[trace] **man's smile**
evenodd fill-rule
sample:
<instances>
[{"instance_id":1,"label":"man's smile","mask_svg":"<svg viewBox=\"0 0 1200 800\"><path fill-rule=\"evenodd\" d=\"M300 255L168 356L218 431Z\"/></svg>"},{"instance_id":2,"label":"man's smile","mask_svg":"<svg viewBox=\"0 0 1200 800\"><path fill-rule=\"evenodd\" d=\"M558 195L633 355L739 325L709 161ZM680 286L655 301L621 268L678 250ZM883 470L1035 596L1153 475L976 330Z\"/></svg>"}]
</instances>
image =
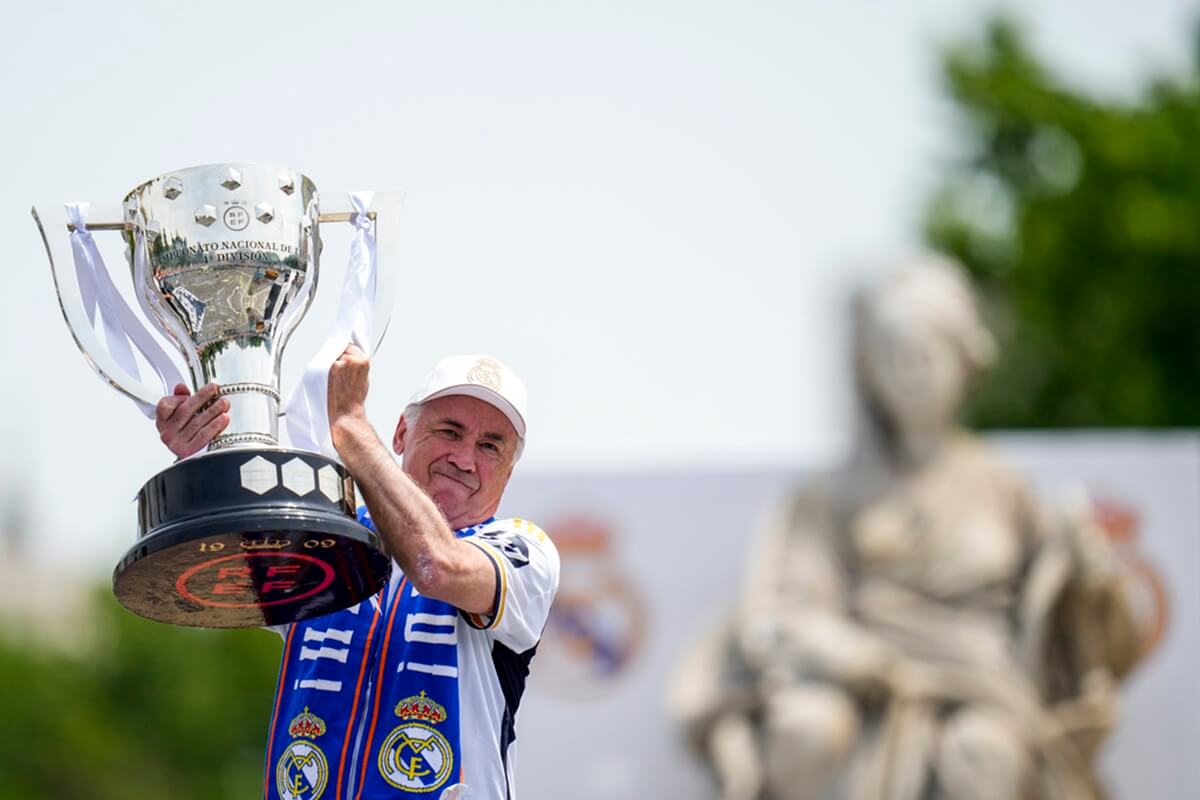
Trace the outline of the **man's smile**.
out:
<instances>
[{"instance_id":1,"label":"man's smile","mask_svg":"<svg viewBox=\"0 0 1200 800\"><path fill-rule=\"evenodd\" d=\"M445 478L463 486L473 492L478 490L479 486L477 477L470 473L459 470L452 467L434 464L430 468L431 476L439 476Z\"/></svg>"}]
</instances>

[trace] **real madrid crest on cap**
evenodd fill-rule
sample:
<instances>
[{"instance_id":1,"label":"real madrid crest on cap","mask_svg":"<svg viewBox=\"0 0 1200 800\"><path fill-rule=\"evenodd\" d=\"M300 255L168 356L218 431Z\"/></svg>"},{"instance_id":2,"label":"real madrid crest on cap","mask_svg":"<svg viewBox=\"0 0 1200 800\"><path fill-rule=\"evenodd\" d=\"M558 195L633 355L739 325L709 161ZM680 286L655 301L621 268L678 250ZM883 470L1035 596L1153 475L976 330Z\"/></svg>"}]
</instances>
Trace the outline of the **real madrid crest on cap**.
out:
<instances>
[{"instance_id":1,"label":"real madrid crest on cap","mask_svg":"<svg viewBox=\"0 0 1200 800\"><path fill-rule=\"evenodd\" d=\"M440 788L450 776L453 766L453 750L445 736L435 728L447 719L446 709L421 691L419 695L408 697L398 702L393 711L404 722L393 730L384 741L379 751L378 766L381 775L393 787L410 791L427 792Z\"/></svg>"},{"instance_id":2,"label":"real madrid crest on cap","mask_svg":"<svg viewBox=\"0 0 1200 800\"><path fill-rule=\"evenodd\" d=\"M494 390L499 390L501 386L500 365L493 359L485 357L480 357L467 373L467 380L472 383L482 385Z\"/></svg>"},{"instance_id":3,"label":"real madrid crest on cap","mask_svg":"<svg viewBox=\"0 0 1200 800\"><path fill-rule=\"evenodd\" d=\"M326 724L321 718L311 713L306 705L303 712L295 717L288 726L288 733L294 739L281 755L276 767L276 786L280 797L286 800L319 800L327 784L329 772L327 758L314 741L326 733Z\"/></svg>"}]
</instances>

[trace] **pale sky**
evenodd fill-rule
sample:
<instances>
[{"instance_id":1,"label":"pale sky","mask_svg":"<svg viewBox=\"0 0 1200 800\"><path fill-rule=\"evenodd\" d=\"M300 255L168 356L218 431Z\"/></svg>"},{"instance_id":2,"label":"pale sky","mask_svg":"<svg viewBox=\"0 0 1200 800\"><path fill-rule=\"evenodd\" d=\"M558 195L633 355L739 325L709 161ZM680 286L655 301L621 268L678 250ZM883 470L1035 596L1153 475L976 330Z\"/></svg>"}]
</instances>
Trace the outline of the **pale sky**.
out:
<instances>
[{"instance_id":1,"label":"pale sky","mask_svg":"<svg viewBox=\"0 0 1200 800\"><path fill-rule=\"evenodd\" d=\"M386 432L417 379L444 353L491 352L523 376L530 390L530 439L520 470L538 471L819 463L835 457L849 438L842 302L847 287L918 248L921 208L956 139L937 80L936 44L978 27L988 7L1011 8L1028 22L1036 49L1075 80L1117 95L1132 90L1148 73L1186 64L1194 14L1190 4L1157 0L1139 2L763 2L644 0L633 2L210 2L6 3L0 11L0 150L4 155L0 231L10 266L0 305L5 392L0 473L9 494L33 504L33 551L77 565L109 565L133 538L132 497L143 481L172 460L133 405L100 382L79 355L57 308L44 252L27 209L35 202L116 202L137 183L175 168L222 161L256 161L292 166L310 175L320 190L399 189L407 193L396 317L373 370L370 414ZM333 312L320 298L286 352L285 391L322 338ZM338 286L346 254L331 234L322 261L325 289ZM114 233L106 253L118 282L128 280Z\"/></svg>"}]
</instances>

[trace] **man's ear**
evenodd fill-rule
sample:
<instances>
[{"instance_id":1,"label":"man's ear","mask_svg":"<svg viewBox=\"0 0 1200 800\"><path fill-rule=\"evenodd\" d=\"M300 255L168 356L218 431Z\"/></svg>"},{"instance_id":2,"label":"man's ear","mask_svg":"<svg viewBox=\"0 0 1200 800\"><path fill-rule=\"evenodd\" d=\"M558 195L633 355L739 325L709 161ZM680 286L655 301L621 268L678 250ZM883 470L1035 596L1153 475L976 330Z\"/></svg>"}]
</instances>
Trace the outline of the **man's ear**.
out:
<instances>
[{"instance_id":1,"label":"man's ear","mask_svg":"<svg viewBox=\"0 0 1200 800\"><path fill-rule=\"evenodd\" d=\"M398 421L393 438L393 450L398 455L402 455L404 448L404 436L407 430L406 421L402 414Z\"/></svg>"}]
</instances>

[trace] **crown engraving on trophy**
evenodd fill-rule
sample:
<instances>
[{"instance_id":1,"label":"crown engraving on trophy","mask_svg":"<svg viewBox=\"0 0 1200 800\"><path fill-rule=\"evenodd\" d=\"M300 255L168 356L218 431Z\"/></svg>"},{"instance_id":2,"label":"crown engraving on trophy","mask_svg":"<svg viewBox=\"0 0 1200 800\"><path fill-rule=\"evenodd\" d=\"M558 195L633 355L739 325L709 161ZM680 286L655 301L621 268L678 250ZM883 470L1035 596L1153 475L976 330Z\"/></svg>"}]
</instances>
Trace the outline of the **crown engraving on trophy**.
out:
<instances>
[{"instance_id":1,"label":"crown engraving on trophy","mask_svg":"<svg viewBox=\"0 0 1200 800\"><path fill-rule=\"evenodd\" d=\"M242 178L241 172L231 167L227 167L221 172L222 179L219 184L231 191L236 189L241 186Z\"/></svg>"},{"instance_id":2,"label":"crown engraving on trophy","mask_svg":"<svg viewBox=\"0 0 1200 800\"><path fill-rule=\"evenodd\" d=\"M173 200L179 197L183 192L183 183L181 179L173 175L165 181L163 185L163 193L168 199Z\"/></svg>"},{"instance_id":3,"label":"crown engraving on trophy","mask_svg":"<svg viewBox=\"0 0 1200 800\"><path fill-rule=\"evenodd\" d=\"M264 202L259 202L254 208L255 217L264 224L270 222L274 217L274 211L272 206L268 203Z\"/></svg>"},{"instance_id":4,"label":"crown engraving on trophy","mask_svg":"<svg viewBox=\"0 0 1200 800\"><path fill-rule=\"evenodd\" d=\"M216 208L210 204L205 204L196 209L194 216L196 222L207 227L212 225L216 220Z\"/></svg>"}]
</instances>

